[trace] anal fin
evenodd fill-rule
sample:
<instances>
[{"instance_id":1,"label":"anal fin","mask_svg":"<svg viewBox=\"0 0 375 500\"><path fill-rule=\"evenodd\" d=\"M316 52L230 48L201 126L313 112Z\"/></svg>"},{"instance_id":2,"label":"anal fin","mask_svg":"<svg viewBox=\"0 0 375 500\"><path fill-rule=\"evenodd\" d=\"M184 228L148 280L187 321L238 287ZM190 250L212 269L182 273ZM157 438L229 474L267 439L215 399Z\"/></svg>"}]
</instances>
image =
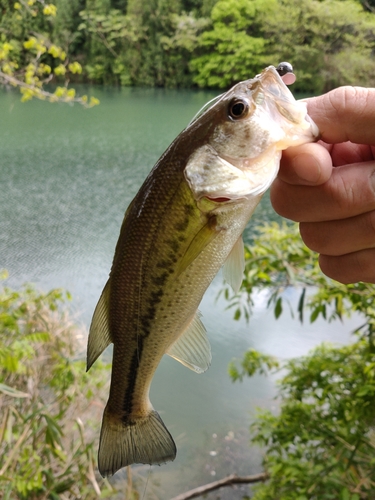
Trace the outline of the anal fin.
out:
<instances>
[{"instance_id":1,"label":"anal fin","mask_svg":"<svg viewBox=\"0 0 375 500\"><path fill-rule=\"evenodd\" d=\"M211 348L207 337L205 328L200 319L200 314L198 310L185 330L165 353L177 360L190 369L198 373L202 373L207 370L211 363L212 356L211 353Z\"/></svg>"},{"instance_id":2,"label":"anal fin","mask_svg":"<svg viewBox=\"0 0 375 500\"><path fill-rule=\"evenodd\" d=\"M87 372L92 365L101 354L112 341L110 334L108 314L109 308L109 281L107 281L100 298L95 309L89 332L87 351Z\"/></svg>"}]
</instances>

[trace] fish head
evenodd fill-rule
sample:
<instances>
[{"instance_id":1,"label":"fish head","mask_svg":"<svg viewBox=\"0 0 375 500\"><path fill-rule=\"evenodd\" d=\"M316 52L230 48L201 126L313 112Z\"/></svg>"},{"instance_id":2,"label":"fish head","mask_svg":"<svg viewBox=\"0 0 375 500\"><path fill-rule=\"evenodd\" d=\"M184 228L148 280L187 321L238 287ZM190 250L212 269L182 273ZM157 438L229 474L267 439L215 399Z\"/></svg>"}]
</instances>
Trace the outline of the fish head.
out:
<instances>
[{"instance_id":1,"label":"fish head","mask_svg":"<svg viewBox=\"0 0 375 500\"><path fill-rule=\"evenodd\" d=\"M270 65L254 78L239 83L223 95L199 117L189 125L198 131L203 127L207 132L203 145L196 150L190 159L185 172L188 181L196 197L200 198L204 196L209 198L231 201L264 193L277 175L282 150L292 146L314 141L319 138L319 129L307 113L306 103L296 100L274 67Z\"/></svg>"}]
</instances>

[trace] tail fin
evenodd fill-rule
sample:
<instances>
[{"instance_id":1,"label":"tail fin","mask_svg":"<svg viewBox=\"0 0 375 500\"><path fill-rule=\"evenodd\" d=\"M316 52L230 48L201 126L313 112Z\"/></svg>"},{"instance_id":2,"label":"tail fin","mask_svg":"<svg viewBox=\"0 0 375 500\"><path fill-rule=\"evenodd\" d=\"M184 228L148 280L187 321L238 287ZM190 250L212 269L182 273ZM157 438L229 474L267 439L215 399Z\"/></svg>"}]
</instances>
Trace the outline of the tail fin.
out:
<instances>
[{"instance_id":1,"label":"tail fin","mask_svg":"<svg viewBox=\"0 0 375 500\"><path fill-rule=\"evenodd\" d=\"M125 424L116 416L110 414L107 408L104 411L100 440L98 456L98 465L99 471L103 477L111 476L121 468L134 463L155 464L159 464L174 460L176 455L176 447L172 437L163 422L158 413L153 409L147 417L138 418L131 424Z\"/></svg>"}]
</instances>

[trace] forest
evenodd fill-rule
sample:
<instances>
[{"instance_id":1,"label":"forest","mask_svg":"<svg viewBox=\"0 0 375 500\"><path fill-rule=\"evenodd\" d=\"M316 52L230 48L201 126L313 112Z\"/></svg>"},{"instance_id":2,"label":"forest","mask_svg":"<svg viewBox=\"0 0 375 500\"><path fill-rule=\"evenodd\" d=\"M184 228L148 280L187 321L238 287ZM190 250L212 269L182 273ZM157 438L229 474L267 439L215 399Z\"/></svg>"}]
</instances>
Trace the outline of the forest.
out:
<instances>
[{"instance_id":1,"label":"forest","mask_svg":"<svg viewBox=\"0 0 375 500\"><path fill-rule=\"evenodd\" d=\"M237 81L249 78L269 64L275 65L284 60L290 61L295 68L297 79L294 91L317 94L345 84L371 86L375 84L373 71L375 40L375 2L352 0L100 0L56 0L55 4L31 0L26 1L0 0L0 81L5 81L4 74L23 73L38 52L38 46L47 43L47 50L38 55L49 80L60 83L65 81L128 86L147 86L173 88L227 88ZM82 71L72 69L72 60L81 66ZM52 47L59 47L60 54L53 51Z\"/></svg>"}]
</instances>

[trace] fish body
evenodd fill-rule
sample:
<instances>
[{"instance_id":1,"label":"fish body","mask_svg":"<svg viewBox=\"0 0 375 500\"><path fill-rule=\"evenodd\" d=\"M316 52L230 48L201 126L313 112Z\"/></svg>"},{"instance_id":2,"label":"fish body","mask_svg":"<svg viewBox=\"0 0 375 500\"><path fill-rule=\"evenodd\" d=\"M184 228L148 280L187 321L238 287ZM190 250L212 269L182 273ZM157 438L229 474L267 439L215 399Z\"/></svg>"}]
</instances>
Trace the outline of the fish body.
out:
<instances>
[{"instance_id":1,"label":"fish body","mask_svg":"<svg viewBox=\"0 0 375 500\"><path fill-rule=\"evenodd\" d=\"M277 173L282 149L315 140L318 134L316 126L306 115L306 105L296 102L272 65L253 79L237 84L192 122L174 141L155 165L126 212L119 237L109 278L94 313L88 343L87 370L110 343L114 344L110 394L103 418L98 457L99 472L104 476L111 475L124 466L134 463L160 464L175 459L176 449L173 439L149 401L149 391L153 375L165 352L198 373L205 371L211 363L210 347L198 310L199 303L208 286L225 262L224 274L235 290L241 285L244 263L242 233L252 213Z\"/></svg>"}]
</instances>

